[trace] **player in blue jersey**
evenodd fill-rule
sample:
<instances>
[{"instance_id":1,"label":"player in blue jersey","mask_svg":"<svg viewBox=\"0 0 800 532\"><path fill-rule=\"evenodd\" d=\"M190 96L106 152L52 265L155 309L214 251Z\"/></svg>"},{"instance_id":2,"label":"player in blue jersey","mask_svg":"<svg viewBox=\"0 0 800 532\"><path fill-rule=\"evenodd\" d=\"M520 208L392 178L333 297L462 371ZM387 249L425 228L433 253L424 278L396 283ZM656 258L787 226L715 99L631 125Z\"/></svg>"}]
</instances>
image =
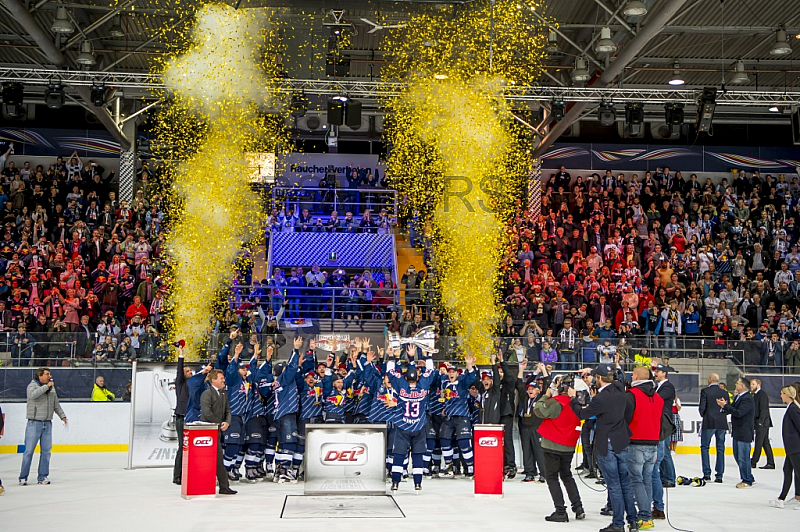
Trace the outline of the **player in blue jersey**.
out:
<instances>
[{"instance_id":1,"label":"player in blue jersey","mask_svg":"<svg viewBox=\"0 0 800 532\"><path fill-rule=\"evenodd\" d=\"M298 410L298 392L296 380L301 349L304 341L300 335L293 339L293 350L287 362L276 365L273 371L275 378L272 389L275 407L274 419L278 428L278 447L276 453L276 460L278 481L282 483L296 482L298 473L292 466L298 440L297 414Z\"/></svg>"},{"instance_id":2,"label":"player in blue jersey","mask_svg":"<svg viewBox=\"0 0 800 532\"><path fill-rule=\"evenodd\" d=\"M353 388L355 403L354 417L353 422L357 424L363 424L368 423L368 416L371 410L375 395L374 390L366 380L363 371L363 366L366 360L367 353L372 352L374 357L374 352L370 346L370 342L368 338L364 338L361 342L360 351L355 361L356 367L356 378L354 381ZM357 338L357 342L356 346L359 347Z\"/></svg>"},{"instance_id":3,"label":"player in blue jersey","mask_svg":"<svg viewBox=\"0 0 800 532\"><path fill-rule=\"evenodd\" d=\"M416 365L410 365L406 371L405 376L396 370L396 362L394 358L394 349L388 350L390 358L387 364L387 374L393 388L397 391L399 414L395 424L397 429L395 437L392 471L392 491L398 490L403 471L402 463L410 448L412 457L412 472L416 493L421 492L423 469L423 458L426 452L426 437L425 429L429 387L438 374L433 367L433 363L430 357L426 357L426 368L422 370L418 369Z\"/></svg>"},{"instance_id":4,"label":"player in blue jersey","mask_svg":"<svg viewBox=\"0 0 800 532\"><path fill-rule=\"evenodd\" d=\"M268 424L266 403L271 392L271 384L274 379L272 372L272 362L273 346L268 345L262 358L259 347L258 357L250 362L248 400L245 421L245 439L246 451L244 459L246 473L242 480L251 483L267 476L267 472L261 467L266 453ZM268 460L268 465L273 461Z\"/></svg>"},{"instance_id":5,"label":"player in blue jersey","mask_svg":"<svg viewBox=\"0 0 800 532\"><path fill-rule=\"evenodd\" d=\"M348 398L348 389L352 389L352 384L356 376L356 372L351 370L343 379L339 373L332 374L330 377L331 387L325 396L323 404L325 423L345 423L347 414L347 405L352 400Z\"/></svg>"},{"instance_id":6,"label":"player in blue jersey","mask_svg":"<svg viewBox=\"0 0 800 532\"><path fill-rule=\"evenodd\" d=\"M391 470L395 432L394 422L399 414L397 395L391 384L388 375L382 374L380 368L376 365L374 352L368 352L362 370L366 381L371 389L375 391L368 419L368 423L377 424L385 423L387 427L386 452L386 463L387 473L391 476ZM378 352L382 360L384 353L383 349L379 347Z\"/></svg>"},{"instance_id":7,"label":"player in blue jersey","mask_svg":"<svg viewBox=\"0 0 800 532\"><path fill-rule=\"evenodd\" d=\"M185 424L200 421L200 413L201 409L200 402L200 397L209 385L206 379L207 374L214 368L212 363L209 363L204 366L200 370L187 380L187 385L189 394L184 422Z\"/></svg>"},{"instance_id":8,"label":"player in blue jersey","mask_svg":"<svg viewBox=\"0 0 800 532\"><path fill-rule=\"evenodd\" d=\"M223 433L224 441L224 452L223 463L228 473L229 480L238 481L241 477L235 464L244 440L244 421L246 417L248 402L248 389L246 381L248 370L248 364L239 359L245 345L239 342L235 347L233 356L225 370L225 382L231 410L231 421L227 430Z\"/></svg>"},{"instance_id":9,"label":"player in blue jersey","mask_svg":"<svg viewBox=\"0 0 800 532\"><path fill-rule=\"evenodd\" d=\"M473 470L472 425L469 415L469 387L478 378L474 370L475 356L465 356L466 371L460 375L456 366L449 366L447 370L447 377L441 379L441 395L443 407L443 419L439 433L444 461L444 467L439 477L454 477L453 466L453 457L452 440L456 441L462 458L467 467L466 476L472 476Z\"/></svg>"}]
</instances>

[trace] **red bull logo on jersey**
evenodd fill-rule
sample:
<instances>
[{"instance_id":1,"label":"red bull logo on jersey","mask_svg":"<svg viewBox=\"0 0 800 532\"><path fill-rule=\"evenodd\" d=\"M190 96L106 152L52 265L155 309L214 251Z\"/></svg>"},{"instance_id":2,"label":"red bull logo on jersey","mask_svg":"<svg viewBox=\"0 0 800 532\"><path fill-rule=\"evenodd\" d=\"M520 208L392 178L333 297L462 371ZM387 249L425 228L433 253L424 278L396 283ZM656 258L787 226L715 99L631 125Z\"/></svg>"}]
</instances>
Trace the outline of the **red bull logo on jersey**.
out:
<instances>
[{"instance_id":1,"label":"red bull logo on jersey","mask_svg":"<svg viewBox=\"0 0 800 532\"><path fill-rule=\"evenodd\" d=\"M482 437L478 439L478 446L483 447L498 447L498 437Z\"/></svg>"},{"instance_id":2,"label":"red bull logo on jersey","mask_svg":"<svg viewBox=\"0 0 800 532\"><path fill-rule=\"evenodd\" d=\"M367 461L367 451L366 445L360 444L330 443L322 444L320 456L323 465L364 465Z\"/></svg>"}]
</instances>

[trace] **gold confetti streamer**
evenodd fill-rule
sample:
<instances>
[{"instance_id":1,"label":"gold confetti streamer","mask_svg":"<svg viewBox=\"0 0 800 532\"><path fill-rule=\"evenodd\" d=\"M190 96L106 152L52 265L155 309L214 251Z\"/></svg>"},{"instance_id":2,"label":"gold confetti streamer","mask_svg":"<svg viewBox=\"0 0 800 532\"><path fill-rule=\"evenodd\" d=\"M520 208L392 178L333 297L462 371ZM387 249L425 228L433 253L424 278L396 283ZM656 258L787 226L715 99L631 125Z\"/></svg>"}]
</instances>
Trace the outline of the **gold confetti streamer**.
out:
<instances>
[{"instance_id":1,"label":"gold confetti streamer","mask_svg":"<svg viewBox=\"0 0 800 532\"><path fill-rule=\"evenodd\" d=\"M170 332L173 337L186 339L186 352L193 356L203 347L215 301L221 288L231 280L234 261L243 244L257 237L264 226L265 214L258 195L251 189L245 152L275 151L285 136L281 114L283 105L271 84L277 73L274 61L265 61L264 52L274 30L266 10L236 10L223 4L210 4L198 8L193 28L184 49L168 56L160 68L167 90L165 103L157 116L157 153L167 160L168 213L171 223L166 245L171 260L168 307Z\"/></svg>"},{"instance_id":2,"label":"gold confetti streamer","mask_svg":"<svg viewBox=\"0 0 800 532\"><path fill-rule=\"evenodd\" d=\"M384 80L408 82L408 88L400 97L386 102L390 116L389 140L392 149L388 163L392 184L408 196L408 208L433 221L439 286L443 303L452 321L456 324L459 343L465 352L477 355L480 363L486 363L494 349L492 338L499 314L498 267L505 242L502 226L515 209L514 199L521 195L521 186L528 170L531 136L522 130L503 97L504 88L514 84L533 85L541 74L547 31L531 13L539 4L497 0L493 14L490 1L484 0L454 11L435 9L413 16L407 25L391 34L385 47L391 60L383 69Z\"/></svg>"}]
</instances>

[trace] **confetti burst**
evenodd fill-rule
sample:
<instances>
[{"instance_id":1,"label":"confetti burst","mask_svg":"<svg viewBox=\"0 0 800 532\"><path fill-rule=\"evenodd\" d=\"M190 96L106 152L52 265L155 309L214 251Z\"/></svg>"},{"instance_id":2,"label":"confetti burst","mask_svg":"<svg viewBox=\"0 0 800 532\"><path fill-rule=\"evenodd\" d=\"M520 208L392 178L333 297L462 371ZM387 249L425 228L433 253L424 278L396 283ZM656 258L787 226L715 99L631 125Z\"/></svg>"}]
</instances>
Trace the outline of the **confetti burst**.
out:
<instances>
[{"instance_id":1,"label":"confetti burst","mask_svg":"<svg viewBox=\"0 0 800 532\"><path fill-rule=\"evenodd\" d=\"M234 261L243 244L259 237L264 224L264 210L248 181L249 169L244 153L276 150L279 145L286 145L282 115L284 104L270 81L277 78L275 62L266 62L264 52L274 33L266 10L235 10L227 5L210 4L199 8L194 16L195 23L182 48L169 55L159 68L167 87L166 101L158 115L156 129L158 154L168 162L166 182L171 184L167 190L168 213L171 223L166 245L170 255L168 325L172 336L186 339L186 352L193 356L201 347L208 332L209 320L221 287L231 280Z\"/></svg>"},{"instance_id":2,"label":"confetti burst","mask_svg":"<svg viewBox=\"0 0 800 532\"><path fill-rule=\"evenodd\" d=\"M531 13L539 4L498 0L491 15L491 2L484 0L450 12L435 9L413 16L407 26L391 33L385 45L391 61L382 71L385 79L409 83L403 95L386 102L392 118L388 136L393 148L388 162L392 183L409 198L407 207L433 220L439 288L446 310L455 324L463 351L477 355L480 363L486 363L494 348L492 338L501 308L499 304L498 268L506 238L502 230L504 221L511 215L531 163L529 159L531 137L520 129L503 97L503 89L511 84L533 85L541 74L547 31ZM494 31L489 27L493 15Z\"/></svg>"}]
</instances>

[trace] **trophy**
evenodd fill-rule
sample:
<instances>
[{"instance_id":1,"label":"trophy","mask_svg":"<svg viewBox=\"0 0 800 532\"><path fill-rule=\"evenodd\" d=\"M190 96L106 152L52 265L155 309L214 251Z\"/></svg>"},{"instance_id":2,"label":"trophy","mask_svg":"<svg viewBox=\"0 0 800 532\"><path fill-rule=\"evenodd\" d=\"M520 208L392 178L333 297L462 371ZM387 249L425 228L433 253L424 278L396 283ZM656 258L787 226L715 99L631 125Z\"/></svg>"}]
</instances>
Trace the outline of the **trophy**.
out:
<instances>
[{"instance_id":1,"label":"trophy","mask_svg":"<svg viewBox=\"0 0 800 532\"><path fill-rule=\"evenodd\" d=\"M170 441L174 441L178 439L175 423L175 409L177 405L177 399L175 391L175 377L168 374L163 374L156 372L154 375L154 387L156 391L167 403L170 407L171 413L169 419L162 423L159 439L166 442Z\"/></svg>"},{"instance_id":2,"label":"trophy","mask_svg":"<svg viewBox=\"0 0 800 532\"><path fill-rule=\"evenodd\" d=\"M433 326L426 326L417 331L414 336L407 338L399 338L399 344L402 345L410 344L419 347L424 353L437 353L439 350L434 348L435 342L435 331ZM393 339L390 337L390 346Z\"/></svg>"}]
</instances>

